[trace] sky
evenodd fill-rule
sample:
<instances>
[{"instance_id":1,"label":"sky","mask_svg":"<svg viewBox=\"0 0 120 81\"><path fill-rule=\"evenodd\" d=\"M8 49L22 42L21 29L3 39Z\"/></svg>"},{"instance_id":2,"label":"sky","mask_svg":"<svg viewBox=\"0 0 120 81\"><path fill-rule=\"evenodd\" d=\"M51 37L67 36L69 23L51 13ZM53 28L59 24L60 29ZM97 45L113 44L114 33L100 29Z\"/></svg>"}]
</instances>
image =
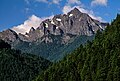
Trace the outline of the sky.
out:
<instances>
[{"instance_id":1,"label":"sky","mask_svg":"<svg viewBox=\"0 0 120 81\"><path fill-rule=\"evenodd\" d=\"M0 31L11 28L12 29L18 33L20 33L24 34L29 31L31 27L37 28L42 21L48 18L50 19L51 18L55 15L60 14L64 14L68 13L68 12L76 7L82 12L85 13L89 14L92 18L96 19L102 22L109 22L109 23L116 17L117 13L120 13L120 0L0 0Z\"/></svg>"}]
</instances>

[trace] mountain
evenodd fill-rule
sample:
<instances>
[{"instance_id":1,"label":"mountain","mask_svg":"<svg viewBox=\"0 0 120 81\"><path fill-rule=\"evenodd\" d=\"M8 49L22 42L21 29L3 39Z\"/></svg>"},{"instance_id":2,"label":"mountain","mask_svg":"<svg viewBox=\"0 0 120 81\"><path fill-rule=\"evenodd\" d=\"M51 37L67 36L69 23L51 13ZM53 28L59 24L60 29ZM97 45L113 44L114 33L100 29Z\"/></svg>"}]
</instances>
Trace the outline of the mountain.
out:
<instances>
[{"instance_id":1,"label":"mountain","mask_svg":"<svg viewBox=\"0 0 120 81\"><path fill-rule=\"evenodd\" d=\"M62 60L56 63L55 63L44 72L40 75L33 81L120 81L120 15L117 15L116 19L110 24L112 25L108 25L105 31L101 32L99 30L96 34L95 38L92 42L88 41L88 43L84 46L82 45L70 54L68 55Z\"/></svg>"},{"instance_id":2,"label":"mountain","mask_svg":"<svg viewBox=\"0 0 120 81\"><path fill-rule=\"evenodd\" d=\"M55 35L59 35L67 37L68 39L67 35L68 37L68 34L73 35L85 35L90 36L96 33L98 29L99 30L104 30L106 26L106 23L102 23L98 21L91 18L88 14L80 12L76 7L75 9L74 9L67 14L62 14L54 16L52 19L47 19L41 23L39 27L35 30L33 27L31 28L29 33L26 33L26 37L27 37L29 41L33 41L37 40L37 39L50 34Z\"/></svg>"},{"instance_id":3,"label":"mountain","mask_svg":"<svg viewBox=\"0 0 120 81\"><path fill-rule=\"evenodd\" d=\"M39 57L35 55L24 53L24 54L20 52L22 51L11 49L11 46L7 43L1 40L0 41L0 81L32 81L36 76L47 68L48 68L48 66L52 64L51 62L41 57Z\"/></svg>"},{"instance_id":4,"label":"mountain","mask_svg":"<svg viewBox=\"0 0 120 81\"><path fill-rule=\"evenodd\" d=\"M85 44L88 40L92 41L90 40L94 39L94 35L97 31L98 30L103 31L106 27L107 23L103 23L94 19L91 18L88 14L80 12L77 8L72 9L70 12L66 14L62 14L56 15L51 19L46 19L45 21L41 22L39 27L36 29L35 30L32 26L29 32L24 35L22 34L18 34L14 31L9 29L9 30L4 31L0 33L0 39L1 39L11 44L14 49L18 49L22 51L23 52L31 53L39 55L50 60L60 60L60 58L62 58L67 54L74 50L76 48L80 46L80 44Z\"/></svg>"}]
</instances>

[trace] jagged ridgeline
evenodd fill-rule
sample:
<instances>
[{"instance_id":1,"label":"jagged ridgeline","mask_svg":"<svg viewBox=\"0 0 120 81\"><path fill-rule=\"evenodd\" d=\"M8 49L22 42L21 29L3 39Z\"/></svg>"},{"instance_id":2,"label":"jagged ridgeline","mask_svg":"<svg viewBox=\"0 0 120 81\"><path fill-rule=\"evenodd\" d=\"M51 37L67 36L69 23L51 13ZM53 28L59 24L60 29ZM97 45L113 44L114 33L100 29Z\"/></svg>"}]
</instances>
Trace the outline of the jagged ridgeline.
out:
<instances>
[{"instance_id":1,"label":"jagged ridgeline","mask_svg":"<svg viewBox=\"0 0 120 81\"><path fill-rule=\"evenodd\" d=\"M11 46L7 43L2 40L0 40L0 81L32 81L38 74L46 69L50 64L52 63L45 59L44 58L29 54L25 53L24 54L22 53L20 52L22 51L16 50L11 49Z\"/></svg>"},{"instance_id":2,"label":"jagged ridgeline","mask_svg":"<svg viewBox=\"0 0 120 81\"><path fill-rule=\"evenodd\" d=\"M11 44L12 46L12 48L22 50L20 51L25 52L39 55L47 59L52 61L56 61L61 60L64 56L72 51L76 48L80 46L80 44L84 44L88 41L86 40L90 40L90 41L94 39L94 35L97 31L98 30L103 31L105 28L107 24L91 18L88 14L84 13L83 13L76 8L70 11L70 12L66 14L62 14L56 15L52 18L51 19L47 19L39 24L41 25L35 29L32 26L30 30L30 31L25 34L18 34L14 31L10 29L6 30L2 32L0 32L0 39L2 39Z\"/></svg>"},{"instance_id":3,"label":"jagged ridgeline","mask_svg":"<svg viewBox=\"0 0 120 81\"><path fill-rule=\"evenodd\" d=\"M36 78L34 81L120 81L120 15L117 15L117 18L110 24L112 25L108 25L105 31L102 32L98 31L96 35L94 40L92 42L88 42L85 46L82 46L82 45L74 51L69 55L64 58L64 59L57 63L52 65L52 66Z\"/></svg>"}]
</instances>

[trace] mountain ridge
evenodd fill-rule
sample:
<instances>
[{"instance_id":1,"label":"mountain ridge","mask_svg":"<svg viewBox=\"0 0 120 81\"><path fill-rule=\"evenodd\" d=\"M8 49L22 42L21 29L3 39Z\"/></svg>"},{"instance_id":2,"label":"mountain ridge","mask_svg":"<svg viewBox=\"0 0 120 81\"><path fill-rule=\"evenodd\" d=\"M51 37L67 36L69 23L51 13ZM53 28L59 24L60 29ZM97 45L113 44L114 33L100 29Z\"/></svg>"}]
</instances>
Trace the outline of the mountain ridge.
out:
<instances>
[{"instance_id":1,"label":"mountain ridge","mask_svg":"<svg viewBox=\"0 0 120 81\"><path fill-rule=\"evenodd\" d=\"M48 34L59 35L64 35L68 34L77 35L85 35L90 36L96 33L98 29L99 30L104 30L107 24L108 23L104 23L97 21L99 20L92 19L88 14L80 12L77 8L75 8L66 14L55 15L52 19L47 19L41 22L39 28L38 26L35 30L34 27L31 27L30 31L24 35L24 34L19 33L19 34L16 33L21 40L25 41L29 41L31 42L35 41L43 36ZM14 33L16 32L13 29ZM1 33L0 36L2 36ZM9 28L8 30L10 30ZM9 37L8 39L10 39ZM11 30L12 32L12 29ZM7 33L7 30L6 31Z\"/></svg>"},{"instance_id":2,"label":"mountain ridge","mask_svg":"<svg viewBox=\"0 0 120 81\"><path fill-rule=\"evenodd\" d=\"M90 40L94 39L94 35L98 30L103 31L106 27L107 23L104 23L91 18L88 14L80 12L77 8L75 8L66 14L62 14L56 15L51 19L47 19L41 22L40 25L40 26L35 29L32 26L29 32L25 34L26 35L20 33L18 34L14 31L9 29L2 32L0 32L0 39L1 39L11 44L13 48L21 50L24 52L33 53L34 55L34 52L39 55L39 54L45 58L49 58L50 59L54 57L50 57L52 56L56 56L54 58L60 58L62 55L62 57L68 53L71 51L69 50L74 50L75 48L73 49L67 48L67 46L72 48L73 46L77 47L81 44L85 44L87 41L88 40L92 41ZM57 49L60 53L62 53L61 55L56 52ZM65 53L63 48L66 48ZM73 43L71 47L70 44L72 43ZM75 39L78 37L80 39ZM78 41L77 42L77 43L74 42ZM85 38L82 38L83 37ZM85 40L82 40L83 39Z\"/></svg>"}]
</instances>

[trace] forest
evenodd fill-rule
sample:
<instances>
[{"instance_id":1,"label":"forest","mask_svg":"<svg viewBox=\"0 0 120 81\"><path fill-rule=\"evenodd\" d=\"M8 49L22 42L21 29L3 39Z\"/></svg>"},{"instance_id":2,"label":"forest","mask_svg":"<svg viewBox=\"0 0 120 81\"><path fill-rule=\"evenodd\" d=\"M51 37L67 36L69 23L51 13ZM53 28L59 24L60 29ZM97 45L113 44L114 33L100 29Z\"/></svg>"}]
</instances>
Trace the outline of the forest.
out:
<instances>
[{"instance_id":1,"label":"forest","mask_svg":"<svg viewBox=\"0 0 120 81\"><path fill-rule=\"evenodd\" d=\"M36 76L47 68L48 68L49 65L52 64L51 62L41 57L30 54L25 53L21 53L21 51L17 50L11 49L11 46L7 43L2 40L0 40L0 81L32 81Z\"/></svg>"},{"instance_id":2,"label":"forest","mask_svg":"<svg viewBox=\"0 0 120 81\"><path fill-rule=\"evenodd\" d=\"M103 32L99 31L97 33L94 40L91 43L89 40L85 46L82 45L64 58L64 59L56 63L55 63L51 66L45 71L38 76L34 81L120 81L120 15L118 14L116 18L110 23L112 24L108 24L107 28Z\"/></svg>"}]
</instances>

